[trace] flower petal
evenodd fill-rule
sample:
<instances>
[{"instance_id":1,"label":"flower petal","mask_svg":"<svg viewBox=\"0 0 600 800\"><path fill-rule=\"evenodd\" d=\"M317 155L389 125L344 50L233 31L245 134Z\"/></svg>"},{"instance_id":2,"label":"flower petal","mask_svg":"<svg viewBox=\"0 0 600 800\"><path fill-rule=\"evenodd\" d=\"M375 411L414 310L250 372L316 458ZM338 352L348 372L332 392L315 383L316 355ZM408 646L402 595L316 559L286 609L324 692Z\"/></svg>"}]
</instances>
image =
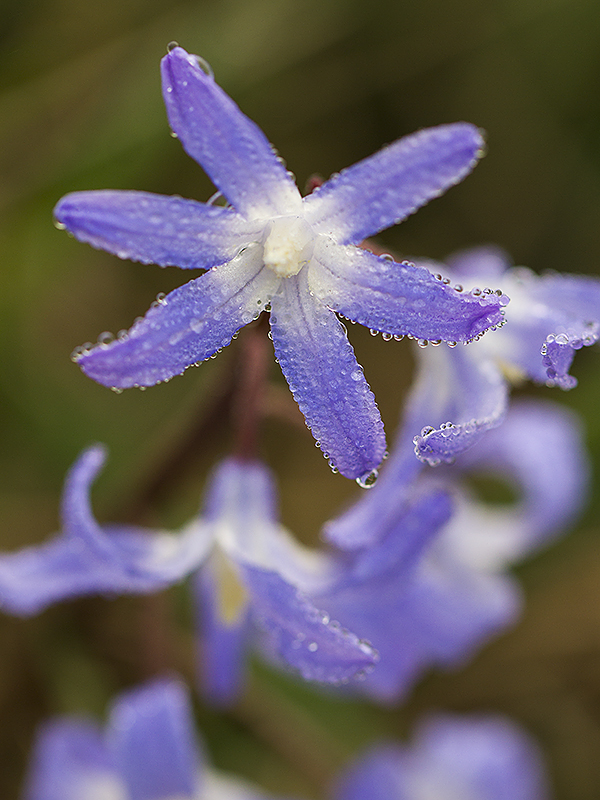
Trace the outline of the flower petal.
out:
<instances>
[{"instance_id":1,"label":"flower petal","mask_svg":"<svg viewBox=\"0 0 600 800\"><path fill-rule=\"evenodd\" d=\"M430 272L409 262L397 263L355 247L342 247L323 237L319 237L309 271L309 287L326 305L352 320L378 331L400 336L407 335L420 339L464 342L476 339L489 328L503 323L503 307L509 300L494 294L464 295L436 279Z\"/></svg>"},{"instance_id":2,"label":"flower petal","mask_svg":"<svg viewBox=\"0 0 600 800\"><path fill-rule=\"evenodd\" d=\"M120 389L135 386L151 386L181 373L192 364L205 360L229 343L236 331L257 317L276 290L279 280L273 271L263 268L262 249L257 245L251 245L230 262L214 268L200 277L173 291L148 311L143 319L135 323L126 337L107 345L101 344L79 356L78 362L86 374L104 385Z\"/></svg>"},{"instance_id":3,"label":"flower petal","mask_svg":"<svg viewBox=\"0 0 600 800\"><path fill-rule=\"evenodd\" d=\"M471 171L483 153L484 142L480 132L475 126L465 123L456 123L423 130L401 139L333 177L305 199L306 217L318 232L330 234L339 244L355 244L404 219L430 200L461 180Z\"/></svg>"},{"instance_id":4,"label":"flower petal","mask_svg":"<svg viewBox=\"0 0 600 800\"><path fill-rule=\"evenodd\" d=\"M310 429L325 454L342 474L350 478L363 478L378 466L385 452L385 439L382 422L372 393L357 362L343 327L332 312L311 296L307 286L306 270L302 270L297 277L283 280L281 292L272 299L271 329L278 361Z\"/></svg>"},{"instance_id":5,"label":"flower petal","mask_svg":"<svg viewBox=\"0 0 600 800\"><path fill-rule=\"evenodd\" d=\"M387 800L393 798L412 800L418 798L497 800L542 800L549 796L540 754L535 746L520 729L508 720L498 716L469 716L437 715L422 720L411 747L388 744L374 746L347 768L337 780L333 794L334 800Z\"/></svg>"},{"instance_id":6,"label":"flower petal","mask_svg":"<svg viewBox=\"0 0 600 800\"><path fill-rule=\"evenodd\" d=\"M249 219L266 218L279 215L299 213L302 201L297 187L260 128L243 114L237 106L204 70L195 56L188 54L183 48L175 47L162 61L163 94L171 127L181 141L186 152L202 166L213 182L238 212Z\"/></svg>"},{"instance_id":7,"label":"flower petal","mask_svg":"<svg viewBox=\"0 0 600 800\"><path fill-rule=\"evenodd\" d=\"M297 670L304 679L333 684L345 683L356 677L364 677L378 661L378 655L368 642L363 641L330 619L328 614L317 609L309 599L275 573L246 565L244 569L245 580L251 595L252 618L265 639L265 650Z\"/></svg>"},{"instance_id":8,"label":"flower petal","mask_svg":"<svg viewBox=\"0 0 600 800\"><path fill-rule=\"evenodd\" d=\"M116 773L114 764L97 726L85 719L65 718L49 721L39 730L33 751L24 794L25 800L80 800L87 797L109 798L113 800L126 800L125 788Z\"/></svg>"},{"instance_id":9,"label":"flower petal","mask_svg":"<svg viewBox=\"0 0 600 800\"><path fill-rule=\"evenodd\" d=\"M189 698L184 686L175 680L167 681L157 681L121 695L112 705L107 736L108 743L127 788L129 800L159 800L171 798L193 798L200 795L199 777L200 753L196 739Z\"/></svg>"},{"instance_id":10,"label":"flower petal","mask_svg":"<svg viewBox=\"0 0 600 800\"><path fill-rule=\"evenodd\" d=\"M239 607L228 609L229 613L223 614L223 593L232 587L219 585L219 577L212 568L211 560L198 571L193 581L194 603L198 627L197 642L196 640L199 683L203 694L210 704L217 707L228 707L237 700L243 689L246 675L246 654L249 637L248 612L247 602L238 602ZM227 603L232 606L232 592L227 599Z\"/></svg>"},{"instance_id":11,"label":"flower petal","mask_svg":"<svg viewBox=\"0 0 600 800\"><path fill-rule=\"evenodd\" d=\"M78 239L125 259L147 263L193 269L205 269L231 260L242 247L261 235L261 224L250 224L231 209L203 204L193 200L135 191L91 191L68 194L61 199L54 210L56 220Z\"/></svg>"},{"instance_id":12,"label":"flower petal","mask_svg":"<svg viewBox=\"0 0 600 800\"><path fill-rule=\"evenodd\" d=\"M433 465L443 462L451 463L455 457L473 445L487 431L501 424L506 413L508 402L508 386L499 369L492 360L480 355L477 342L466 348L451 350L429 348L420 354L420 373L409 400L409 416L428 422L414 438L415 453L419 459Z\"/></svg>"},{"instance_id":13,"label":"flower petal","mask_svg":"<svg viewBox=\"0 0 600 800\"><path fill-rule=\"evenodd\" d=\"M216 541L234 564L246 563L279 573L283 578L307 592L314 591L315 587L331 582L332 560L321 550L312 550L303 546L278 522L276 485L273 474L265 465L257 461L230 458L221 462L211 475L206 492L203 514L206 523L213 523L216 528Z\"/></svg>"},{"instance_id":14,"label":"flower petal","mask_svg":"<svg viewBox=\"0 0 600 800\"><path fill-rule=\"evenodd\" d=\"M64 525L63 533L47 543L0 556L0 607L12 613L26 616L37 613L53 603L67 598L100 593L144 593L161 589L183 578L203 561L212 541L212 529L195 523L180 535L146 531L140 528L111 526L100 527L92 515L89 500L89 487L104 458L103 449L96 447L85 451L75 464L67 478L62 506Z\"/></svg>"},{"instance_id":15,"label":"flower petal","mask_svg":"<svg viewBox=\"0 0 600 800\"><path fill-rule=\"evenodd\" d=\"M461 560L480 569L499 569L511 564L565 529L582 510L588 494L590 468L583 443L579 420L567 409L554 403L522 400L513 404L502 427L492 431L461 459L459 469L478 474L484 471L507 478L520 491L520 500L513 505L489 507L470 498L458 504L456 517L450 524L448 534L453 540L454 551L461 554Z\"/></svg>"}]
</instances>

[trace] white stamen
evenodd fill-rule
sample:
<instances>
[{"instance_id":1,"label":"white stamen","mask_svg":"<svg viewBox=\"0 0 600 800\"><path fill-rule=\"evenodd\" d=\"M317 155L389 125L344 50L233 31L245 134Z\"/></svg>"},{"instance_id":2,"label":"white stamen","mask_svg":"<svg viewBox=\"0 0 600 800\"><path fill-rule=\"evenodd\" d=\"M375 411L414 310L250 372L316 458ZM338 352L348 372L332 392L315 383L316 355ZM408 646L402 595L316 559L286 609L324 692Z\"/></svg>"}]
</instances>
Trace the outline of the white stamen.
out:
<instances>
[{"instance_id":1,"label":"white stamen","mask_svg":"<svg viewBox=\"0 0 600 800\"><path fill-rule=\"evenodd\" d=\"M302 268L311 259L315 235L311 228L302 217L281 217L273 220L270 225L264 245L264 251L263 256L265 265L271 269L280 277L291 277L299 273Z\"/></svg>"}]
</instances>

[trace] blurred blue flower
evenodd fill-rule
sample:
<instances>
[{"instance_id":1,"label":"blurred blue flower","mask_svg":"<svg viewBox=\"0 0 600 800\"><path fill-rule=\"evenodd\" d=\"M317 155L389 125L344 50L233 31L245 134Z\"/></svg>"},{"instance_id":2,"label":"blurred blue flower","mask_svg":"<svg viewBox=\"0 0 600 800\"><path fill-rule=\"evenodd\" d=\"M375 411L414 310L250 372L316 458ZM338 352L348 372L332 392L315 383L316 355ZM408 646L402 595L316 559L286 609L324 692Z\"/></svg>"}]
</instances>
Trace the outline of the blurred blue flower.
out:
<instances>
[{"instance_id":1,"label":"blurred blue flower","mask_svg":"<svg viewBox=\"0 0 600 800\"><path fill-rule=\"evenodd\" d=\"M433 466L443 461L449 462L479 439L485 432L501 423L507 411L510 383L518 383L526 379L567 390L574 387L578 381L568 373L576 351L597 341L600 334L600 280L594 277L552 273L539 276L525 267L511 268L506 254L498 248L482 247L457 253L444 264L429 261L420 262L454 285L458 284L473 293L481 292L481 286L498 285L511 299L506 325L500 331L466 348L452 350L427 348L419 353L419 374L409 405L416 455Z\"/></svg>"},{"instance_id":2,"label":"blurred blue flower","mask_svg":"<svg viewBox=\"0 0 600 800\"><path fill-rule=\"evenodd\" d=\"M480 157L484 140L473 125L458 123L424 130L398 141L334 177L303 200L292 177L259 128L247 118L214 81L198 59L177 46L162 60L163 92L171 127L190 156L200 163L230 205L225 207L134 191L80 192L65 196L55 208L56 221L81 240L127 259L208 271L163 298L116 341L81 350L77 359L87 376L116 389L157 384L210 357L229 343L237 331L268 308L276 357L313 434L332 465L344 475L364 482L386 452L383 427L373 396L336 313L384 334L431 340L465 342L478 338L486 329L501 324L506 299L492 294L464 295L407 261L399 264L356 247L364 239L396 223L464 177Z\"/></svg>"},{"instance_id":3,"label":"blurred blue flower","mask_svg":"<svg viewBox=\"0 0 600 800\"><path fill-rule=\"evenodd\" d=\"M196 735L189 697L183 684L172 679L153 682L123 694L112 703L106 728L103 732L96 723L86 718L60 718L46 723L40 731L34 748L23 800L266 800L267 795L237 779L222 774L207 765Z\"/></svg>"},{"instance_id":4,"label":"blurred blue flower","mask_svg":"<svg viewBox=\"0 0 600 800\"><path fill-rule=\"evenodd\" d=\"M546 800L549 796L544 766L538 749L522 730L509 720L498 716L466 716L436 715L419 724L413 745L380 744L361 756L340 775L334 788L332 800L459 800Z\"/></svg>"},{"instance_id":5,"label":"blurred blue flower","mask_svg":"<svg viewBox=\"0 0 600 800\"><path fill-rule=\"evenodd\" d=\"M486 642L516 620L522 605L519 586L506 572L507 568L563 531L585 503L589 469L576 418L562 407L540 402L524 402L513 405L503 425L487 434L454 467L434 472L424 470L412 453L410 440L403 432L375 487L342 515L325 526L325 538L347 551L346 572L325 593L314 596L313 601L375 646L381 656L377 668L360 684L360 690L385 703L404 696L424 671L432 667L456 668L463 665ZM496 505L480 501L468 484L469 475L502 477L519 493L516 502Z\"/></svg>"},{"instance_id":6,"label":"blurred blue flower","mask_svg":"<svg viewBox=\"0 0 600 800\"><path fill-rule=\"evenodd\" d=\"M105 458L101 447L93 447L81 454L66 480L62 509L62 533L47 544L0 556L0 607L17 615L31 615L62 599L98 593L146 593L160 590L196 571L194 582L198 612L202 682L208 698L216 704L229 702L242 689L247 646L259 637L271 653L309 680L341 684L370 670L379 658L372 647L333 621L309 600L335 580L340 566L323 552L312 552L300 546L276 520L274 483L268 470L260 463L229 459L216 468L208 486L204 511L178 534L114 525L100 526L93 517L89 502L90 485Z\"/></svg>"}]
</instances>

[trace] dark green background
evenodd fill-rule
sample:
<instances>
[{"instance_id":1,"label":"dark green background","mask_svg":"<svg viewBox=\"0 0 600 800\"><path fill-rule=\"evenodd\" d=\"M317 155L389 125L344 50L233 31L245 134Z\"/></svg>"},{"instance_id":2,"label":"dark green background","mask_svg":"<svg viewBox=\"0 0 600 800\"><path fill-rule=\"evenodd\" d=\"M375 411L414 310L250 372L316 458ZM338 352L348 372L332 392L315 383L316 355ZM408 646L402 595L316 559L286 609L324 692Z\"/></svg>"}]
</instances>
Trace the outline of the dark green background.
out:
<instances>
[{"instance_id":1,"label":"dark green background","mask_svg":"<svg viewBox=\"0 0 600 800\"><path fill-rule=\"evenodd\" d=\"M0 539L3 549L40 541L57 528L59 495L65 470L85 444L107 442L112 456L93 496L99 518L176 527L196 512L206 471L228 449L231 435L226 399L231 373L241 355L242 337L216 359L162 387L116 395L86 379L68 358L73 348L105 331L128 327L156 296L186 280L189 274L124 262L75 242L52 227L51 208L65 191L97 188L134 188L206 199L213 191L209 181L169 135L160 92L158 65L170 39L208 59L219 82L268 135L303 185L312 172L328 176L403 134L437 123L467 120L487 130L489 154L466 181L380 239L399 254L441 257L459 247L495 241L536 271L600 272L600 5L594 0L399 1L305 0L238 0L179 2L124 0L103 2L14 0L0 3L0 324L2 351L0 374ZM460 674L428 676L404 707L382 710L365 703L345 704L254 666L249 691L235 710L223 716L197 706L213 760L279 791L320 797L324 783L352 752L382 735L404 735L422 709L501 710L521 721L539 739L547 755L558 800L592 800L600 795L600 546L597 492L578 530L520 569L528 605L522 624L488 648ZM80 710L101 713L111 695L166 666L192 676L191 630L185 590L176 589L164 596L144 599L88 600L59 606L28 622L0 617L0 797L16 799L34 725L47 714ZM262 451L281 482L283 521L305 541L314 543L321 523L359 489L328 470L300 419L277 369L273 364ZM385 342L354 326L351 338L379 401L388 431L393 431L413 367L408 343ZM600 354L594 350L579 353L574 370L581 383L572 393L531 389L582 411L596 464L600 447Z\"/></svg>"}]
</instances>

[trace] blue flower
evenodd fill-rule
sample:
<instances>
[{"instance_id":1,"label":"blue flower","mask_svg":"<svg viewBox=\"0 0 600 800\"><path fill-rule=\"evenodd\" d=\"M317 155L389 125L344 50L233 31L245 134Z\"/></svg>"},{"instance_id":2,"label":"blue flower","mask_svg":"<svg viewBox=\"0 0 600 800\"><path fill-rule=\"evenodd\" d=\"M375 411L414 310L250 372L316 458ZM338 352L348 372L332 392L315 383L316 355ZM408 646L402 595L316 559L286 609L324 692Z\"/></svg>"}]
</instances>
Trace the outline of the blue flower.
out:
<instances>
[{"instance_id":1,"label":"blue flower","mask_svg":"<svg viewBox=\"0 0 600 800\"><path fill-rule=\"evenodd\" d=\"M34 748L23 800L92 800L195 800L267 800L267 795L240 780L221 774L206 764L195 730L190 701L185 688L178 680L158 680L122 694L111 705L105 731L87 718L59 718L46 723L40 731Z\"/></svg>"},{"instance_id":2,"label":"blue flower","mask_svg":"<svg viewBox=\"0 0 600 800\"><path fill-rule=\"evenodd\" d=\"M380 744L361 756L338 777L333 793L333 800L422 800L429 798L439 800L544 800L549 797L545 770L538 749L525 733L509 720L499 716L472 716L437 715L420 722L413 745Z\"/></svg>"},{"instance_id":3,"label":"blue flower","mask_svg":"<svg viewBox=\"0 0 600 800\"><path fill-rule=\"evenodd\" d=\"M208 486L204 511L178 534L115 525L101 526L95 521L89 503L89 488L105 457L102 448L95 447L84 452L72 468L65 485L62 512L63 531L48 543L0 556L0 608L19 615L31 615L60 600L89 594L148 593L163 589L193 573L199 628L202 684L209 699L216 704L229 702L242 688L247 646L257 641L275 657L300 673L305 679L337 684L368 672L379 658L372 647L333 621L309 599L337 579L338 565L323 553L309 551L297 544L276 519L274 483L268 470L259 463L229 459L216 468Z\"/></svg>"},{"instance_id":4,"label":"blue flower","mask_svg":"<svg viewBox=\"0 0 600 800\"><path fill-rule=\"evenodd\" d=\"M501 330L469 347L443 351L430 348L419 353L419 375L408 407L417 457L432 465L449 462L480 438L488 430L501 424L507 411L510 384L529 379L537 383L566 390L574 387L578 381L568 373L575 354L581 347L593 345L600 337L600 280L594 277L554 273L539 276L525 267L511 268L506 254L497 248L483 247L457 253L445 264L422 262L445 279L478 295L486 285L499 286L511 299L506 323Z\"/></svg>"},{"instance_id":5,"label":"blue flower","mask_svg":"<svg viewBox=\"0 0 600 800\"><path fill-rule=\"evenodd\" d=\"M564 409L551 403L527 402L513 405L503 425L489 432L450 469L431 472L413 457L410 438L402 431L398 446L394 448L375 487L345 513L325 526L325 538L348 551L346 570L327 591L312 598L314 602L377 647L380 659L376 669L359 685L361 691L382 702L397 702L431 666L455 668L464 664L483 644L513 623L521 611L520 588L506 569L565 530L584 504L589 470L576 418ZM502 476L521 495L514 504L491 505L476 498L463 478L463 474Z\"/></svg>"},{"instance_id":6,"label":"blue flower","mask_svg":"<svg viewBox=\"0 0 600 800\"><path fill-rule=\"evenodd\" d=\"M463 296L421 268L380 258L356 246L364 239L396 223L464 177L480 157L483 143L479 130L463 122L421 131L398 141L334 177L306 198L302 198L291 175L258 127L248 119L205 71L196 57L175 46L162 61L163 91L170 124L188 154L201 164L230 205L221 207L185 199L128 191L80 192L65 196L55 208L56 221L81 240L127 259L208 271L166 296L120 339L81 351L78 360L86 375L115 389L158 384L213 355L230 342L237 331L268 308L276 357L313 434L333 466L346 476L363 480L378 466L386 450L383 428L375 401L336 313L385 334L466 343L502 321L501 299L493 295Z\"/></svg>"}]
</instances>

